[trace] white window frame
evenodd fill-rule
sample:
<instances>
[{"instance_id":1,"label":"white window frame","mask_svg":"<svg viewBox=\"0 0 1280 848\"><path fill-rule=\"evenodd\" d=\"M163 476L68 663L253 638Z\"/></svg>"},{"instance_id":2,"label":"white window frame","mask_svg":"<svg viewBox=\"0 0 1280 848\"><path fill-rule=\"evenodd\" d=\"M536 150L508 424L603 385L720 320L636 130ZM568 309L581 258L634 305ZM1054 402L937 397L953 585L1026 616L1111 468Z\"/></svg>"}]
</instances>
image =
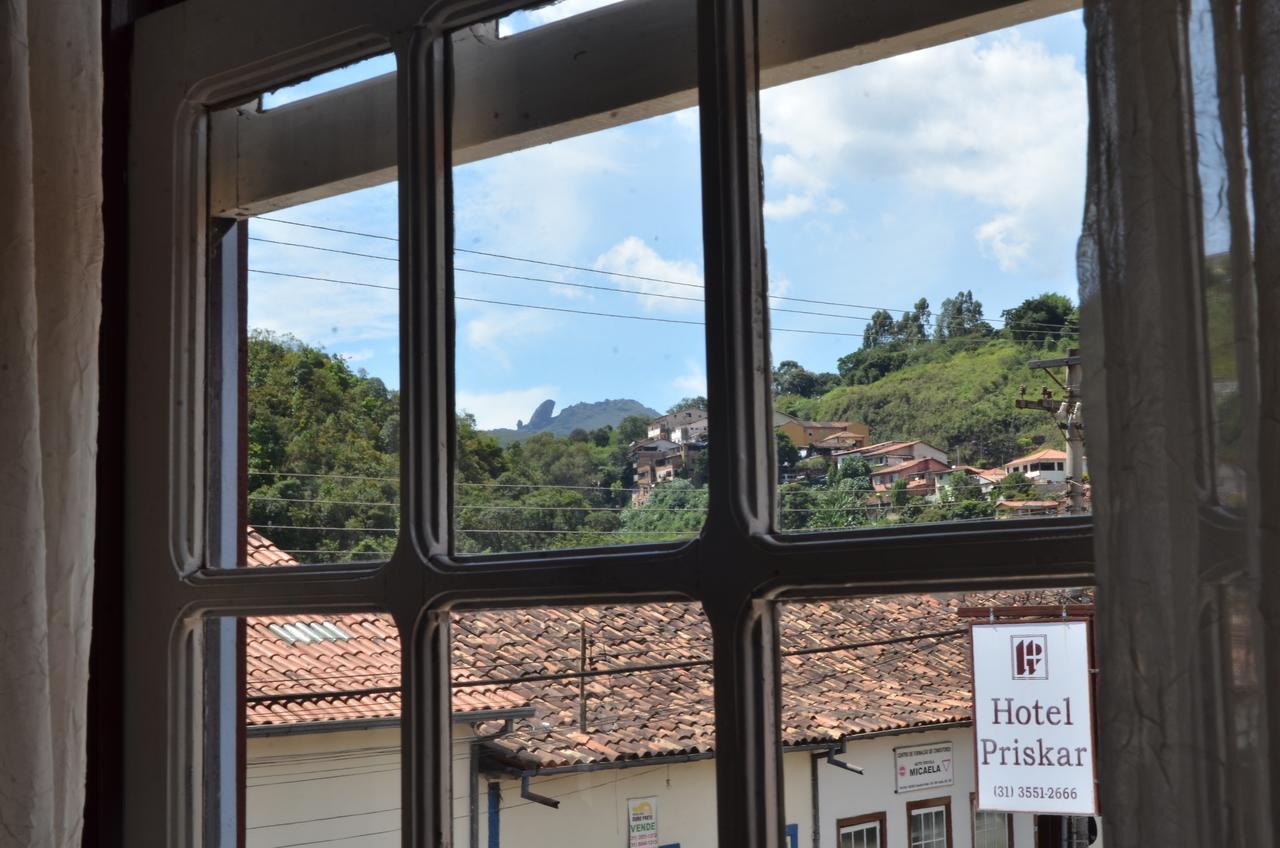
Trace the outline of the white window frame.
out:
<instances>
[{"instance_id":1,"label":"white window frame","mask_svg":"<svg viewBox=\"0 0 1280 848\"><path fill-rule=\"evenodd\" d=\"M915 841L916 823L919 817L939 811L942 812L945 834L943 838L944 848L953 848L953 829L951 801L949 796L909 802L906 806L907 820L907 845L911 848L915 848ZM933 848L933 846L923 846L923 848Z\"/></svg>"},{"instance_id":2,"label":"white window frame","mask_svg":"<svg viewBox=\"0 0 1280 848\"><path fill-rule=\"evenodd\" d=\"M538 130L473 133L464 113L448 116L444 70L452 52L440 35L528 4L510 0L379 0L320 4L310 0L191 0L138 21L134 34L130 156L130 324L127 401L123 828L127 845L233 845L237 832L226 743L240 717L225 706L236 683L226 653L228 630L207 623L216 616L384 610L400 628L404 668L402 833L405 846L447 846L450 837L448 612L464 605L693 599L703 604L714 634L718 844L748 847L785 845L774 600L784 597L1092 584L1092 524L1086 516L782 536L776 526L756 80L768 85L1011 25L1076 7L1074 0L925 0L897 5L774 0L755 0L637 0L584 15L581 25L618 48L591 52L644 73L608 91L609 103L587 97L616 76L557 71L556 63L528 63L528 57L558 55L573 28L549 27L509 41L521 71L558 86ZM687 543L462 559L452 555L451 528L452 356L449 184L451 162L583 132L600 110L628 120L700 101L709 402L718 432L710 447L711 509L701 537ZM387 563L284 569L220 569L240 527L218 463L229 438L218 373L226 367L225 328L218 330L216 282L244 245L218 235L217 219L238 218L386 179L388 166L397 169L400 187L402 398L402 532L398 550ZM395 107L367 113L377 143L357 144L337 91L290 113L301 123L286 128L282 112L214 118L215 110L388 46L400 64L392 83L370 83L365 100ZM228 137L240 163L263 132L273 141L323 139L331 146L302 157L291 147L255 171L228 166ZM467 68L476 91L502 94L483 74L511 73L511 62Z\"/></svg>"}]
</instances>

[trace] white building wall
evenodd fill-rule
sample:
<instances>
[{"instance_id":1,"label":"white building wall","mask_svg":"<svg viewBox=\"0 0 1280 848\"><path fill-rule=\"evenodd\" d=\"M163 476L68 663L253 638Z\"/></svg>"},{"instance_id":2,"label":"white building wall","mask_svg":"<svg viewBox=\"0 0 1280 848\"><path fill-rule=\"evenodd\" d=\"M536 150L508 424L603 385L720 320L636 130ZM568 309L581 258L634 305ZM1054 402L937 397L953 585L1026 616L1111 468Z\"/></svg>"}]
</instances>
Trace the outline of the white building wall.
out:
<instances>
[{"instance_id":1,"label":"white building wall","mask_svg":"<svg viewBox=\"0 0 1280 848\"><path fill-rule=\"evenodd\" d=\"M400 844L400 753L398 728L378 729L248 738L246 748L246 845L250 848L270 848L323 841L326 848L397 848Z\"/></svg>"},{"instance_id":2,"label":"white building wall","mask_svg":"<svg viewBox=\"0 0 1280 848\"><path fill-rule=\"evenodd\" d=\"M400 844L399 730L385 729L249 738L247 747L246 844L251 848L273 848L318 842L329 848L391 848ZM521 798L519 779L498 779L501 794L499 845L514 848L626 848L627 798L656 797L660 844L694 848L716 848L714 759L680 763L665 763L533 777L531 791L560 800L557 810ZM908 848L907 802L945 796L951 799L953 848L972 848L970 793L974 790L973 733L968 727L852 741L842 759L865 769L861 777L823 762L818 763L818 847L836 845L836 821L876 811L886 813L886 848ZM954 785L895 794L894 747L951 741L954 746ZM811 752L784 754L784 821L797 826L797 848L813 847ZM454 846L470 848L469 791L470 739L460 735L453 744ZM488 848L489 777L481 774L478 787L478 847ZM1034 847L1034 816L1015 815L1015 847Z\"/></svg>"}]
</instances>

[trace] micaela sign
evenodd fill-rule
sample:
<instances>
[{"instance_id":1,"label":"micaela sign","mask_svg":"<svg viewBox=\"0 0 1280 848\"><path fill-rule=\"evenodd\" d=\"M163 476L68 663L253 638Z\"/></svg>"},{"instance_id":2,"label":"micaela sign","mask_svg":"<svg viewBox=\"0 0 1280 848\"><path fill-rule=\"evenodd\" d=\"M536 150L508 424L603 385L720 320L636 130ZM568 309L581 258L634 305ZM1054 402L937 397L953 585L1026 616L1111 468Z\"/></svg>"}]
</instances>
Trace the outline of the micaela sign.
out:
<instances>
[{"instance_id":1,"label":"micaela sign","mask_svg":"<svg viewBox=\"0 0 1280 848\"><path fill-rule=\"evenodd\" d=\"M980 810L1075 815L1096 815L1096 805L1088 622L1059 620L1011 624L974 624L972 630L975 751L977 770L978 806Z\"/></svg>"}]
</instances>

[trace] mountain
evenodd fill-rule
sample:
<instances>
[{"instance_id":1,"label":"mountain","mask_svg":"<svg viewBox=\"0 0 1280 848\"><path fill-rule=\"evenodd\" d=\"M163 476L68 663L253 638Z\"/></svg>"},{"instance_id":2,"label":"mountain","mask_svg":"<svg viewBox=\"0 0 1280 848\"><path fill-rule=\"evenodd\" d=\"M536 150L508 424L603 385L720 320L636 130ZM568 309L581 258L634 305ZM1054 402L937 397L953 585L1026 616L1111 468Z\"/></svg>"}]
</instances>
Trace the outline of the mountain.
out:
<instances>
[{"instance_id":1,"label":"mountain","mask_svg":"<svg viewBox=\"0 0 1280 848\"><path fill-rule=\"evenodd\" d=\"M504 428L486 431L504 445L527 438L537 433L545 432L557 436L566 436L576 429L592 431L608 425L616 428L625 417L636 415L649 420L659 417L660 413L632 399L607 399L602 401L578 403L567 406L559 414L553 415L555 400L547 399L536 407L528 422L518 421L516 429Z\"/></svg>"}]
</instances>

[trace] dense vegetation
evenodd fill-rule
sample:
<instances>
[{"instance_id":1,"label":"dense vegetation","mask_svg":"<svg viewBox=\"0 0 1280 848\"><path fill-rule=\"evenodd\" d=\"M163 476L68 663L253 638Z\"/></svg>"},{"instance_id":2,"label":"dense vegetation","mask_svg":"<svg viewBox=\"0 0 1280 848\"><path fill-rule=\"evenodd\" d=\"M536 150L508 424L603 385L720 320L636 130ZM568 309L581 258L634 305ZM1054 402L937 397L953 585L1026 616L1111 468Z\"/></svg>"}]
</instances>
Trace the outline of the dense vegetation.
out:
<instances>
[{"instance_id":1,"label":"dense vegetation","mask_svg":"<svg viewBox=\"0 0 1280 848\"><path fill-rule=\"evenodd\" d=\"M807 419L863 421L876 441L919 437L946 451L953 462L992 467L1044 444L1059 445L1060 437L1048 415L1014 408L1020 387L1037 376L1026 368L1027 360L1059 354L1075 344L1076 311L1064 297L1044 294L1002 314L1002 328L994 329L969 291L944 301L936 319L923 299L898 319L881 310L868 323L861 348L838 360L836 372L811 372L795 361L780 362L773 374L776 407ZM249 523L303 561L321 562L384 555L394 548L398 525L399 421L398 393L337 357L291 338L255 331L248 342ZM683 479L659 486L642 506L631 506L632 475L627 446L647 434L647 418L633 415L614 426L574 430L563 437L543 432L504 446L464 415L458 418L455 515L460 553L576 547L678 538L700 529L707 504L705 453L683 470ZM990 497L963 480L932 504L910 497L901 485L879 503L868 504L871 468L859 460L837 468L818 456L804 460L784 436L778 443L778 459L789 479L780 486L780 524L791 530L990 517L996 496L1028 496L1031 484L1014 474ZM689 398L671 408L706 404L703 398Z\"/></svg>"}]
</instances>

